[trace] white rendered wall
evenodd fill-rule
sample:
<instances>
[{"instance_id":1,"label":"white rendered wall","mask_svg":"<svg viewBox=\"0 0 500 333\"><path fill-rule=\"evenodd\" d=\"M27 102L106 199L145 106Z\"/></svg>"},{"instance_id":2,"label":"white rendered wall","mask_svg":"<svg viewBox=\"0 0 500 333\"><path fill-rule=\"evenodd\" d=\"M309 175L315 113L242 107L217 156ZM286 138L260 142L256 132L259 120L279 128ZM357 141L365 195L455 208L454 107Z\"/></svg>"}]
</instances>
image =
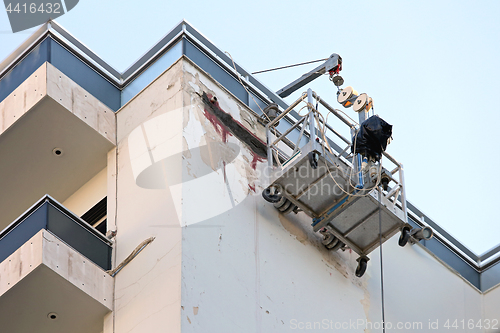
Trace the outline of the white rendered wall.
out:
<instances>
[{"instance_id":1,"label":"white rendered wall","mask_svg":"<svg viewBox=\"0 0 500 333\"><path fill-rule=\"evenodd\" d=\"M64 206L74 213L80 216L86 212L101 200L107 196L107 168L104 168L90 180L84 185L80 188L61 204L65 205Z\"/></svg>"},{"instance_id":2,"label":"white rendered wall","mask_svg":"<svg viewBox=\"0 0 500 333\"><path fill-rule=\"evenodd\" d=\"M169 189L164 182L158 190L142 187L136 182L138 174L154 164L149 158L160 152L165 146L150 146L146 144L153 136L162 134L169 139L167 147L179 150L182 146L181 136L182 124L178 109L182 109L182 67L178 61L169 69L117 112L118 142L116 172L111 172L110 177L117 178L116 191L116 218L111 211L112 219L116 219L115 266L123 261L141 242L150 237L157 238L115 276L115 307L113 320L109 319L104 332L129 333L180 332L181 280L181 231ZM161 134L150 120L156 118L172 120L164 123ZM107 161L112 161L114 155L110 154ZM180 155L177 163L180 169L181 162Z\"/></svg>"},{"instance_id":3,"label":"white rendered wall","mask_svg":"<svg viewBox=\"0 0 500 333\"><path fill-rule=\"evenodd\" d=\"M483 295L483 304L482 308L483 314L483 321L487 322L494 324L498 323L500 320L500 286L497 286L489 291ZM494 332L500 332L500 327L499 329L500 324L498 324L495 329L485 330L485 332L493 333Z\"/></svg>"}]
</instances>

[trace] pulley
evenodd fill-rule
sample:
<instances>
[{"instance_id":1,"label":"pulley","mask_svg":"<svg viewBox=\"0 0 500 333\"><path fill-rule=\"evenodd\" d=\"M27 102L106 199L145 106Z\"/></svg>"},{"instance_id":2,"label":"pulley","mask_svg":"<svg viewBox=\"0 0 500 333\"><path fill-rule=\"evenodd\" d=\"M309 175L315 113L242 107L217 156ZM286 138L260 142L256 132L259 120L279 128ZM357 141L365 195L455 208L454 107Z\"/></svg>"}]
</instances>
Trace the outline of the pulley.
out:
<instances>
[{"instance_id":1,"label":"pulley","mask_svg":"<svg viewBox=\"0 0 500 333\"><path fill-rule=\"evenodd\" d=\"M353 105L354 101L358 98L358 92L354 90L351 86L349 86L339 91L337 98L338 102L347 108Z\"/></svg>"},{"instance_id":2,"label":"pulley","mask_svg":"<svg viewBox=\"0 0 500 333\"><path fill-rule=\"evenodd\" d=\"M267 106L267 107L263 109L263 113L266 115L269 120L269 121L273 121L279 114L279 109L277 104L276 103L272 103ZM276 128L279 124L279 122L278 122L273 126L276 126Z\"/></svg>"},{"instance_id":3,"label":"pulley","mask_svg":"<svg viewBox=\"0 0 500 333\"><path fill-rule=\"evenodd\" d=\"M342 76L338 75L332 76L331 74L330 79L334 84L335 86L340 87L344 82L344 78L343 80Z\"/></svg>"},{"instance_id":4,"label":"pulley","mask_svg":"<svg viewBox=\"0 0 500 333\"><path fill-rule=\"evenodd\" d=\"M371 109L373 105L373 101L371 97L370 97L365 93L363 93L358 96L354 102L353 110L356 112L360 112L364 110L367 112Z\"/></svg>"}]
</instances>

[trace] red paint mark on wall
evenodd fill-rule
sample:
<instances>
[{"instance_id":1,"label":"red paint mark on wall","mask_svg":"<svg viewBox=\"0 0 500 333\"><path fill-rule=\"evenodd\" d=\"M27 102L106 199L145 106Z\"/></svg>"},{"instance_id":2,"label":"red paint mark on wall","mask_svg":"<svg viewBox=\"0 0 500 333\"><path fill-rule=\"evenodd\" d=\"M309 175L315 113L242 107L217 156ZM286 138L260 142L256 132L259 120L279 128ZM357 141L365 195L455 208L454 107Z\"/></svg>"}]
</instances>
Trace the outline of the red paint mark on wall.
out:
<instances>
[{"instance_id":1,"label":"red paint mark on wall","mask_svg":"<svg viewBox=\"0 0 500 333\"><path fill-rule=\"evenodd\" d=\"M258 162L263 162L266 158L267 153L266 150L265 143L248 130L241 124L232 117L232 116L221 109L217 100L213 95L204 93L204 100L206 107L204 110L204 114L206 118L213 126L215 130L221 137L223 142L227 142L228 135L232 135L251 147L250 152L253 158L250 164L251 168L255 170Z\"/></svg>"},{"instance_id":2,"label":"red paint mark on wall","mask_svg":"<svg viewBox=\"0 0 500 333\"><path fill-rule=\"evenodd\" d=\"M203 92L203 100L206 106L204 110L205 115L221 135L222 136L227 138L227 132L234 136L246 144L261 157L266 158L267 154L266 143L259 138L239 122L232 117L232 115L221 109L218 100L213 95Z\"/></svg>"},{"instance_id":3,"label":"red paint mark on wall","mask_svg":"<svg viewBox=\"0 0 500 333\"><path fill-rule=\"evenodd\" d=\"M222 140L225 144L227 141L227 136L232 134L226 126L219 120L217 116L205 108L204 110L204 114L208 121L211 123L218 134L221 135ZM218 108L220 109L218 101L214 101L212 104ZM211 94L207 94L208 99L209 97L211 100L213 96Z\"/></svg>"},{"instance_id":4,"label":"red paint mark on wall","mask_svg":"<svg viewBox=\"0 0 500 333\"><path fill-rule=\"evenodd\" d=\"M255 193L256 192L255 185L255 183L253 186L249 184L248 185L249 189L253 191Z\"/></svg>"},{"instance_id":5,"label":"red paint mark on wall","mask_svg":"<svg viewBox=\"0 0 500 333\"><path fill-rule=\"evenodd\" d=\"M252 151L250 151L253 157L253 158L250 164L251 168L255 170L256 168L257 162L263 162L264 160L265 159L261 157L256 154Z\"/></svg>"},{"instance_id":6,"label":"red paint mark on wall","mask_svg":"<svg viewBox=\"0 0 500 333\"><path fill-rule=\"evenodd\" d=\"M232 135L232 134L228 129L217 117L217 116L205 108L204 110L204 114L207 119L213 126L217 133L221 136L222 140L222 142L226 143L228 135ZM226 167L226 163L227 162L223 161L223 170L224 182L228 183L227 182ZM219 108L218 101L216 101L212 104ZM211 100L212 96L213 95L207 95Z\"/></svg>"},{"instance_id":7,"label":"red paint mark on wall","mask_svg":"<svg viewBox=\"0 0 500 333\"><path fill-rule=\"evenodd\" d=\"M218 134L221 135L222 140L225 144L227 141L227 137L228 135L232 135L225 125L222 124L216 116L206 109L204 109L204 114L208 121L211 123Z\"/></svg>"}]
</instances>

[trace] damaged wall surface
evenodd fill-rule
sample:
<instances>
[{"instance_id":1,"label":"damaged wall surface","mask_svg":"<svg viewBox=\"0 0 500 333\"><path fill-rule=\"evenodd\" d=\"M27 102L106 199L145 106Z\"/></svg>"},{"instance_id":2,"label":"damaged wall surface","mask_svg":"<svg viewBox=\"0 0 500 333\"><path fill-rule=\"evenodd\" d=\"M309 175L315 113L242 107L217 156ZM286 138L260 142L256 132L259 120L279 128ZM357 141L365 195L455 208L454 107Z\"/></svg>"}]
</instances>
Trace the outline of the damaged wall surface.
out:
<instances>
[{"instance_id":1,"label":"damaged wall surface","mask_svg":"<svg viewBox=\"0 0 500 333\"><path fill-rule=\"evenodd\" d=\"M118 190L116 263L120 262L144 239L153 235L157 239L116 277L115 332L163 331L202 332L242 331L246 332L287 331L321 323L323 329L356 322L355 332L377 331L372 325L382 322L379 251L372 252L368 272L361 279L355 276L357 254L350 251L328 252L321 243L321 235L312 232L311 221L303 214L282 215L259 195L266 184L265 157L261 150L265 141L265 129L251 110L184 56L147 87L118 112ZM422 325L422 331L431 331L430 324L438 320L442 326L447 319L466 318L477 321L491 314L484 310L484 296L418 246L399 247L395 237L384 246L384 265L386 322ZM481 332L485 330L477 328L470 331Z\"/></svg>"},{"instance_id":2,"label":"damaged wall surface","mask_svg":"<svg viewBox=\"0 0 500 333\"><path fill-rule=\"evenodd\" d=\"M365 332L366 322L381 323L380 274L378 251L372 254L367 275L359 279L354 275L357 255L350 251L328 252L321 243L321 235L312 232L311 221L303 214L282 215L261 197L260 193L266 184L265 161L251 149L252 145L236 138L228 126L224 126L220 116L215 121L207 109L211 105L199 95L217 96L217 101L210 101L261 140L265 141L263 126L258 123L250 110L187 60L185 64L185 100L190 97L190 123L184 127L184 138L190 150L208 140L222 144L228 141L239 146L242 162L237 156L233 162L235 170L241 170L236 176L220 177L228 173L228 164L224 158L219 158L219 169L213 168L219 175L204 193L206 197L191 201L188 193L184 193L183 211L191 209L210 210L209 200L227 201L226 195L237 192L243 198L238 200L234 199L234 206L213 217L209 216L192 226L183 229L182 268L183 287L182 292L182 329L188 332L212 331L240 331L253 332L280 331L285 332L319 322L322 326L334 328L336 324L357 323L353 332ZM429 330L429 318L436 320L463 318L481 320L481 295L474 289L417 246L399 248L396 237L385 246L385 263L384 270L386 298L386 322L422 322L423 331ZM447 306L432 299L446 300Z\"/></svg>"}]
</instances>

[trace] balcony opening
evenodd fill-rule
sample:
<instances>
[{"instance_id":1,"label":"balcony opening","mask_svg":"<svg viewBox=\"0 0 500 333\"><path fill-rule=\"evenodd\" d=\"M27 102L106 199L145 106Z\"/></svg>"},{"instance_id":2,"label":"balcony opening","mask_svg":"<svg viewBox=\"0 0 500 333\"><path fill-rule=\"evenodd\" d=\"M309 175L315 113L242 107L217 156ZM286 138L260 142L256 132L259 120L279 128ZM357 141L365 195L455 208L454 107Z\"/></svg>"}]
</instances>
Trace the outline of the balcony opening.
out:
<instances>
[{"instance_id":1,"label":"balcony opening","mask_svg":"<svg viewBox=\"0 0 500 333\"><path fill-rule=\"evenodd\" d=\"M85 213L81 217L82 219L91 225L104 235L106 234L107 230L107 197L105 197Z\"/></svg>"}]
</instances>

